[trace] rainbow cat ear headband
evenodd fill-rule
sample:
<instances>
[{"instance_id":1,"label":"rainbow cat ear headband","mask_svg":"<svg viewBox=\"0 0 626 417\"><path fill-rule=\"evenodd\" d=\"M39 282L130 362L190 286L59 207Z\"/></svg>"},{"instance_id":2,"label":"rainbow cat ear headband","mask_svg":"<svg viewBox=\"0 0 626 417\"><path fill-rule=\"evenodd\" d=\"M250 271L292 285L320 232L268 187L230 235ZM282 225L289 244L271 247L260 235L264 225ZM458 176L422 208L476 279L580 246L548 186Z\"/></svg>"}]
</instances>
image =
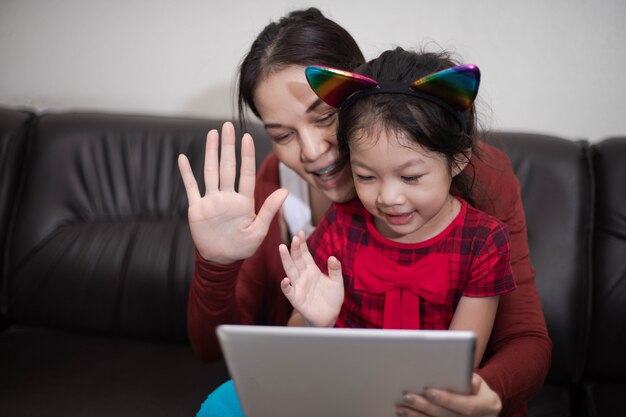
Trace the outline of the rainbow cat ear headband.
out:
<instances>
[{"instance_id":1,"label":"rainbow cat ear headband","mask_svg":"<svg viewBox=\"0 0 626 417\"><path fill-rule=\"evenodd\" d=\"M462 113L470 107L476 98L480 82L480 69L474 65L462 65L446 69L423 77L408 85L385 82L380 83L366 76L338 69L320 66L309 66L304 70L309 84L320 99L329 105L343 110L350 106L358 99L375 94L403 94L413 96L430 101L444 108L459 120L460 124L465 128L465 123Z\"/></svg>"}]
</instances>

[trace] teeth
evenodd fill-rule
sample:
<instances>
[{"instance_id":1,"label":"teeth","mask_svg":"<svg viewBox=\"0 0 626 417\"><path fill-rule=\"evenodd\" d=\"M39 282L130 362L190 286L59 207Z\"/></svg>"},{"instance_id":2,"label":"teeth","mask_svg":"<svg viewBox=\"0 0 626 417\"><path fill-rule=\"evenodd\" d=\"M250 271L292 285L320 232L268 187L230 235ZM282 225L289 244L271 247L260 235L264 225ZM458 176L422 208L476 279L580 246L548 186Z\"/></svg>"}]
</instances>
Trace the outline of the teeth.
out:
<instances>
[{"instance_id":1,"label":"teeth","mask_svg":"<svg viewBox=\"0 0 626 417\"><path fill-rule=\"evenodd\" d=\"M322 169L315 172L315 174L319 175L323 175L326 174L336 168L337 164L335 163L336 164L332 164Z\"/></svg>"}]
</instances>

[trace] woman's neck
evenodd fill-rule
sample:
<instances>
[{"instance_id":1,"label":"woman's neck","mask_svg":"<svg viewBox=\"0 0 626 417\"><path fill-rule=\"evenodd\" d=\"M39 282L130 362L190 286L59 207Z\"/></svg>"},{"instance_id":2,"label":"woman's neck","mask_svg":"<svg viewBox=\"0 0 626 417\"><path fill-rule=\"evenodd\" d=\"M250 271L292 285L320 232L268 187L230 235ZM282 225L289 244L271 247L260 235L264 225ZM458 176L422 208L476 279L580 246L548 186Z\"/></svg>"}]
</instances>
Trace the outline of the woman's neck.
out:
<instances>
[{"instance_id":1,"label":"woman's neck","mask_svg":"<svg viewBox=\"0 0 626 417\"><path fill-rule=\"evenodd\" d=\"M311 222L313 226L317 226L319 222L331 205L332 201L321 192L315 188L308 185L309 193L309 198L311 213Z\"/></svg>"}]
</instances>

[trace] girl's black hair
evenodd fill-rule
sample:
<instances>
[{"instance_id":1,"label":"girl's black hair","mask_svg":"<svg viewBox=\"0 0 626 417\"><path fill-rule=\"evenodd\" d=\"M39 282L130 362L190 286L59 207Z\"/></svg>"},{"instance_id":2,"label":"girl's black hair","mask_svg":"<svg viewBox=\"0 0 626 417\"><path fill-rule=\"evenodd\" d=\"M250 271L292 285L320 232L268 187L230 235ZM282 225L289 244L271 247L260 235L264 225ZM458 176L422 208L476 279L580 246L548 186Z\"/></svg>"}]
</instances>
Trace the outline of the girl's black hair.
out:
<instances>
[{"instance_id":1,"label":"girl's black hair","mask_svg":"<svg viewBox=\"0 0 626 417\"><path fill-rule=\"evenodd\" d=\"M346 109L339 112L337 137L340 151L345 158L349 158L349 143L365 137L376 137L376 129L393 134L400 132L429 151L440 153L446 157L450 170L461 161L456 160L460 155L471 164L470 157L476 153L476 121L474 105L464 113L466 125L464 129L450 112L437 104L408 95L396 94L376 94L360 99ZM396 82L408 85L412 82L426 75L458 65L448 52L440 52L408 51L398 47L383 53L377 58L356 68L354 72L370 77L379 82ZM452 192L462 197L472 205L474 201L471 195L474 178L467 174L470 170L466 169L452 179Z\"/></svg>"},{"instance_id":2,"label":"girl's black hair","mask_svg":"<svg viewBox=\"0 0 626 417\"><path fill-rule=\"evenodd\" d=\"M238 92L238 106L240 122L244 125L245 119L244 114L247 106L257 117L260 117L254 102L254 93L260 81L272 73L292 65L306 66L313 65L321 65L350 70L365 62L363 55L353 37L342 27L333 21L327 18L315 7L291 12L276 22L269 23L257 37L242 62L239 69Z\"/></svg>"}]
</instances>

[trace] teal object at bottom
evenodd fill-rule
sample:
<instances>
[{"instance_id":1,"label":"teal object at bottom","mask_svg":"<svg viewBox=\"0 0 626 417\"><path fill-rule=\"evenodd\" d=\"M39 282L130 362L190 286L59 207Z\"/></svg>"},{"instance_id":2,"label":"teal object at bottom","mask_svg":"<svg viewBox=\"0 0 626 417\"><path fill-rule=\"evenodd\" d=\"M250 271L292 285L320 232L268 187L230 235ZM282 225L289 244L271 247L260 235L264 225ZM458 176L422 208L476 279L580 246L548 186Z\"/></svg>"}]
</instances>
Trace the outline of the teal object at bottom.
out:
<instances>
[{"instance_id":1,"label":"teal object at bottom","mask_svg":"<svg viewBox=\"0 0 626 417\"><path fill-rule=\"evenodd\" d=\"M242 410L234 385L232 380L229 380L212 392L202 404L200 409L195 417L245 417Z\"/></svg>"}]
</instances>

